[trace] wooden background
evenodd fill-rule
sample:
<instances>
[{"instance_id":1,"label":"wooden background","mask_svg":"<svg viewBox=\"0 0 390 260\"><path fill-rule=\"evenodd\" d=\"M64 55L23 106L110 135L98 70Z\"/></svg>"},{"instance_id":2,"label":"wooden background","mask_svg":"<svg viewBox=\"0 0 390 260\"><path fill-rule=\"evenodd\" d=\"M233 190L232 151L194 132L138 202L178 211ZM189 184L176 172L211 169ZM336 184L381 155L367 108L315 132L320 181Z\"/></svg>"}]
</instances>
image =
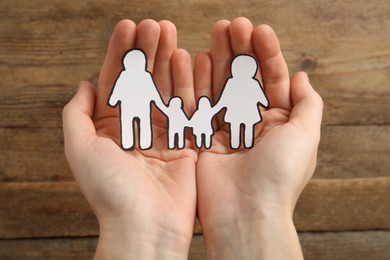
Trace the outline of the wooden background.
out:
<instances>
[{"instance_id":1,"label":"wooden background","mask_svg":"<svg viewBox=\"0 0 390 260\"><path fill-rule=\"evenodd\" d=\"M313 179L304 191L296 208L294 218L306 259L390 259L390 33L390 0L306 0L298 1L280 0L246 1L227 0L113 1L14 0L0 2L0 259L91 259L97 242L98 226L95 218L75 184L64 157L61 123L61 110L75 90L79 80L88 79L96 83L112 29L119 20L128 18L137 22L146 18L173 20L178 29L179 47L188 49L193 57L199 51L208 48L212 25L218 20L246 16L256 24L267 23L276 30L291 73L301 70L307 71L315 88L323 97L325 106L318 165ZM200 228L196 225L189 259L204 259L204 248Z\"/></svg>"}]
</instances>

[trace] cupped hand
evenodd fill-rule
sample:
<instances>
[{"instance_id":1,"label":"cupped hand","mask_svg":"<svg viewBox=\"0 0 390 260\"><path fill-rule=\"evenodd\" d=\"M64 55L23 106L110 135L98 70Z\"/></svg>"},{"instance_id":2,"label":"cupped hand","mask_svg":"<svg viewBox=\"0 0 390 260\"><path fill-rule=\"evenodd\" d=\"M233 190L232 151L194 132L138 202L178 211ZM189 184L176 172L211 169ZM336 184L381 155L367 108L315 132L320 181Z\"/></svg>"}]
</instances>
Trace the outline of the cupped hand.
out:
<instances>
[{"instance_id":1,"label":"cupped hand","mask_svg":"<svg viewBox=\"0 0 390 260\"><path fill-rule=\"evenodd\" d=\"M254 28L247 18L237 18L231 22L227 21L219 21L212 30L210 52L198 54L195 61L195 88L196 98L203 96L211 96L215 105L226 80L230 75L230 63L237 54L250 54L258 60L259 69L257 77L262 84L269 101L268 110L261 109L263 119L261 123L256 125L254 148L233 150L229 146L229 129L219 115L216 123L212 149L200 151L197 166L198 213L207 246L210 242L216 251L230 247L230 253L239 252L240 250L235 250L234 243L245 243L244 237L251 235L251 241L240 247L242 252L249 244L258 242L253 232L259 233L256 224L264 219L273 218L291 219L294 207L299 195L313 174L316 163L317 150L320 137L320 127L322 115L322 101L319 95L313 90L305 73L298 73L290 79L287 66L282 54L276 34L268 25L261 25Z\"/></svg>"},{"instance_id":2,"label":"cupped hand","mask_svg":"<svg viewBox=\"0 0 390 260\"><path fill-rule=\"evenodd\" d=\"M197 153L188 140L185 149L172 151L167 149L167 127L166 119L157 109L153 108L153 149L143 151L137 148L130 152L123 151L119 144L119 109L109 107L107 103L112 87L122 68L122 56L128 49L139 48L146 52L148 71L153 72L154 80L166 105L172 95L182 96L188 113L195 108L191 59L187 52L176 48L176 27L168 21L156 22L152 20L145 20L136 25L131 20L123 20L117 24L110 40L105 60L101 70L97 90L88 82L81 82L78 91L63 110L63 122L66 156L76 180L96 215L100 225L100 240L97 255L105 253L107 248L100 241L105 238L124 243L128 246L126 254L142 253L144 248L144 257L152 257L145 248L170 252L174 255L186 254L191 241L196 209L196 190L195 167ZM139 247L131 251L131 245ZM123 237L114 239L115 234Z\"/></svg>"}]
</instances>

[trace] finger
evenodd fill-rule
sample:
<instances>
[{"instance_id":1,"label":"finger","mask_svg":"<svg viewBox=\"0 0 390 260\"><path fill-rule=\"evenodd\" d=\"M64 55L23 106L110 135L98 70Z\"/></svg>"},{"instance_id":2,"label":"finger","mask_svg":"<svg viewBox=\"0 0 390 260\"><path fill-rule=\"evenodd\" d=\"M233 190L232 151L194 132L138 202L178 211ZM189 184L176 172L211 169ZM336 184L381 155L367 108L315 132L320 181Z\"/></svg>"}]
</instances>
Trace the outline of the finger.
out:
<instances>
[{"instance_id":1,"label":"finger","mask_svg":"<svg viewBox=\"0 0 390 260\"><path fill-rule=\"evenodd\" d=\"M87 143L90 139L92 137L96 136L96 131L92 119L95 101L95 92L94 88L90 82L84 81L79 83L79 87L75 95L70 101L64 108L62 112L63 127L65 144L65 151L68 157L73 153L70 151L79 151L78 147Z\"/></svg>"},{"instance_id":2,"label":"finger","mask_svg":"<svg viewBox=\"0 0 390 260\"><path fill-rule=\"evenodd\" d=\"M234 53L235 55L240 54L253 54L253 50L251 38L252 36L253 26L249 19L242 17L240 17L233 20L229 28L231 45Z\"/></svg>"},{"instance_id":3,"label":"finger","mask_svg":"<svg viewBox=\"0 0 390 260\"><path fill-rule=\"evenodd\" d=\"M291 110L290 89L290 84L288 68L282 54L277 36L276 35L272 28L267 25L260 25L254 29L252 39L255 52L260 64L259 65L261 71L262 81L268 98L270 102L270 108L280 108L288 110Z\"/></svg>"},{"instance_id":4,"label":"finger","mask_svg":"<svg viewBox=\"0 0 390 260\"><path fill-rule=\"evenodd\" d=\"M205 96L209 97L211 101L212 97L212 63L211 59L210 54L205 52L201 52L195 57L194 66L194 76L195 96L195 100L199 100L200 97Z\"/></svg>"},{"instance_id":5,"label":"finger","mask_svg":"<svg viewBox=\"0 0 390 260\"><path fill-rule=\"evenodd\" d=\"M215 103L220 95L225 82L227 78L230 74L230 65L233 54L231 47L229 27L230 27L230 22L225 20L221 20L216 23L213 28L211 34L211 43L210 50L212 61L213 71L213 96L212 100Z\"/></svg>"},{"instance_id":6,"label":"finger","mask_svg":"<svg viewBox=\"0 0 390 260\"><path fill-rule=\"evenodd\" d=\"M195 110L195 104L194 87L192 67L191 57L188 52L182 49L178 49L173 53L172 62L172 71L174 84L174 88L173 95L181 97L184 103L184 109L188 116Z\"/></svg>"},{"instance_id":7,"label":"finger","mask_svg":"<svg viewBox=\"0 0 390 260\"><path fill-rule=\"evenodd\" d=\"M233 20L230 26L230 35L232 47L235 56L241 54L248 54L254 57L254 49L252 45L252 40L253 26L250 20L244 17L240 17ZM261 83L261 74L259 69L256 73L256 77Z\"/></svg>"},{"instance_id":8,"label":"finger","mask_svg":"<svg viewBox=\"0 0 390 260\"><path fill-rule=\"evenodd\" d=\"M108 47L106 55L99 78L96 107L95 108L95 118L100 118L114 116L118 116L118 110L106 107L107 101L113 87L114 83L117 78L119 73L122 69L122 59L124 54L128 49L133 48L136 35L136 25L131 20L123 20L118 22L112 34Z\"/></svg>"},{"instance_id":9,"label":"finger","mask_svg":"<svg viewBox=\"0 0 390 260\"><path fill-rule=\"evenodd\" d=\"M177 33L176 28L174 24L168 21L160 21L159 23L161 32L156 56L154 66L153 74L155 82L164 101L167 103L173 92L173 82L172 75L171 60L173 52L177 49Z\"/></svg>"},{"instance_id":10,"label":"finger","mask_svg":"<svg viewBox=\"0 0 390 260\"><path fill-rule=\"evenodd\" d=\"M153 74L153 70L159 41L160 33L160 25L156 21L149 19L141 21L137 27L136 47L144 51L146 55L147 59L147 70Z\"/></svg>"},{"instance_id":11,"label":"finger","mask_svg":"<svg viewBox=\"0 0 390 260\"><path fill-rule=\"evenodd\" d=\"M322 119L323 103L322 99L316 91L311 87L307 74L304 72L300 72L295 75L291 80L291 96L293 107L291 112L289 121L293 124L303 132L308 133L318 134L319 139L320 127Z\"/></svg>"}]
</instances>

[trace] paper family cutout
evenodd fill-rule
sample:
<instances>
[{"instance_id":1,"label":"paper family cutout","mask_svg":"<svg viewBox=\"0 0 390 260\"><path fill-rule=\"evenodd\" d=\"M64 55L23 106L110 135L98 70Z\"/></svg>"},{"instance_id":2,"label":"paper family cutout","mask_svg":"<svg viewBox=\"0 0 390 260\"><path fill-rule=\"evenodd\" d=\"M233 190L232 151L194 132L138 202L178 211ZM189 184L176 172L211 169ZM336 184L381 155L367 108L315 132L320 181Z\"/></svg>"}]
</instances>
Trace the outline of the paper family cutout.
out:
<instances>
[{"instance_id":1,"label":"paper family cutout","mask_svg":"<svg viewBox=\"0 0 390 260\"><path fill-rule=\"evenodd\" d=\"M145 53L140 49L131 49L125 53L122 60L123 68L113 86L108 102L108 106L115 107L119 105L120 113L120 121L121 147L126 150L133 150L135 146L135 122L138 121L139 149L144 150L152 148L152 107L153 103L168 119L168 149L181 149L185 147L185 128L192 128L192 132L195 137L195 147L209 149L212 144L212 137L214 133L213 119L221 110L225 110L224 122L229 124L230 136L230 147L237 150L241 144L241 135L244 136L244 147L248 149L252 148L254 144L254 128L256 124L262 121L259 105L267 109L269 103L260 83L255 77L258 70L256 59L249 55L243 54L236 56L231 63L231 75L227 80L217 103L213 106L209 98L205 96L199 98L197 108L190 119L183 110L183 102L181 97L174 96L169 101L168 106L164 103L151 74L147 69L147 59ZM240 133L243 127L244 132Z\"/></svg>"}]
</instances>

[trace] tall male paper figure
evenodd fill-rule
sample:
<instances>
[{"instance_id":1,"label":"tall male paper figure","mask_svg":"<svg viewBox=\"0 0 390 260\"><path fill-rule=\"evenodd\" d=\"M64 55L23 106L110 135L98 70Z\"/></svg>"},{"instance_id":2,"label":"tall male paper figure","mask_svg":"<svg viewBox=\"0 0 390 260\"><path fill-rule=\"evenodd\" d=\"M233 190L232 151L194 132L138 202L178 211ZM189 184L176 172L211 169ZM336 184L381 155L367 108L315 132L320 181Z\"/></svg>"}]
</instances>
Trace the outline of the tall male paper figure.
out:
<instances>
[{"instance_id":1,"label":"tall male paper figure","mask_svg":"<svg viewBox=\"0 0 390 260\"><path fill-rule=\"evenodd\" d=\"M166 106L164 104L152 77L151 73L147 71L147 61L146 56L142 50L136 49L131 49L123 56L123 69L120 73L115 83L109 98L108 104L113 107L117 106L119 102L120 110L121 136L121 142L123 149L130 150L134 149L135 141L134 122L137 118L139 126L139 146L141 150L150 149L152 145L151 103L154 102L159 109L164 110Z\"/></svg>"}]
</instances>

